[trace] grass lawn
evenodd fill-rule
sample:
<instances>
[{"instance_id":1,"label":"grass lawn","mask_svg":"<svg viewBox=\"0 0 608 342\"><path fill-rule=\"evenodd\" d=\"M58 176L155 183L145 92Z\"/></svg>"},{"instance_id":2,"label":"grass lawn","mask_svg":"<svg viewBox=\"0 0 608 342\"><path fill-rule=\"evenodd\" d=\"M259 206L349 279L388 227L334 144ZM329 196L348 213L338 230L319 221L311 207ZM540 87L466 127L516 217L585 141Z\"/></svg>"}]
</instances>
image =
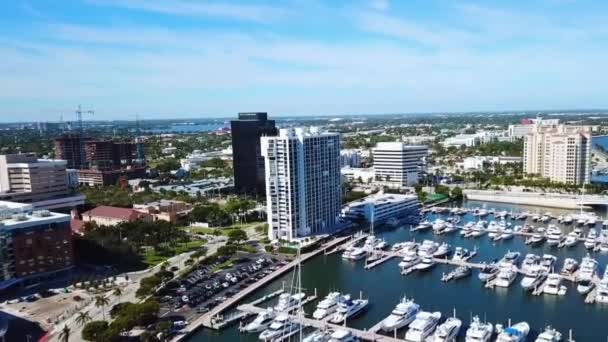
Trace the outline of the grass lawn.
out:
<instances>
[{"instance_id":1,"label":"grass lawn","mask_svg":"<svg viewBox=\"0 0 608 342\"><path fill-rule=\"evenodd\" d=\"M153 249L146 251L143 255L144 263L150 267L156 265L165 261L169 258L175 255L191 251L200 247L204 245L205 241L196 240L188 242L178 243L174 246L170 247L168 253L159 254Z\"/></svg>"},{"instance_id":2,"label":"grass lawn","mask_svg":"<svg viewBox=\"0 0 608 342\"><path fill-rule=\"evenodd\" d=\"M219 231L221 235L228 236L229 232L234 229L245 229L266 223L261 221L257 221L255 222L246 223L240 224L235 224L230 226L224 227L213 228L193 227L184 227L181 229L188 230L193 233L197 234L201 234L214 235L214 232Z\"/></svg>"}]
</instances>

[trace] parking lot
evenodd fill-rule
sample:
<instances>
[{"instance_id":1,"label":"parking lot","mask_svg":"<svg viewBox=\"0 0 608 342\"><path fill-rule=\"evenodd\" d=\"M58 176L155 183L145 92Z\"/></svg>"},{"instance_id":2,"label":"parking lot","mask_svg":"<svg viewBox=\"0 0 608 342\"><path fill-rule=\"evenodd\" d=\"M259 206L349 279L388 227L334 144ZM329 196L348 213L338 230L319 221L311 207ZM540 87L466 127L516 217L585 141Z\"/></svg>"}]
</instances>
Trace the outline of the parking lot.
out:
<instances>
[{"instance_id":1,"label":"parking lot","mask_svg":"<svg viewBox=\"0 0 608 342\"><path fill-rule=\"evenodd\" d=\"M161 304L160 317L174 317L174 321L179 320L191 321L198 316L210 310L220 303L235 295L241 290L282 266L285 262L261 253L254 254L239 254L237 258L219 257L211 263L201 265L180 280L172 284L159 294L158 300ZM225 265L228 261L233 265L219 270L218 266Z\"/></svg>"}]
</instances>

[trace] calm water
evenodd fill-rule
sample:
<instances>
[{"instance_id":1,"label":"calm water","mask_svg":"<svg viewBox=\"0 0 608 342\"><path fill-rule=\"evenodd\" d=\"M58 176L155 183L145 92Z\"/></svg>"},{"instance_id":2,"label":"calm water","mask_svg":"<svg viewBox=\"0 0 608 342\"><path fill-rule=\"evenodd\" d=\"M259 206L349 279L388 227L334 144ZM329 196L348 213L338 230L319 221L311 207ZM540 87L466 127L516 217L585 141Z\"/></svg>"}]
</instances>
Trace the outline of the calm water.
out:
<instances>
[{"instance_id":1,"label":"calm water","mask_svg":"<svg viewBox=\"0 0 608 342\"><path fill-rule=\"evenodd\" d=\"M369 271L363 270L363 262L346 262L339 255L325 256L321 255L304 264L302 272L302 286L312 292L316 288L321 298L332 289L358 296L360 292L370 299L371 305L365 313L349 322L349 326L363 329L371 327L388 315L402 296L413 297L424 310L441 311L444 317L451 315L454 309L464 324L461 334L465 331L471 314L477 314L491 322L506 324L510 317L513 322L528 321L532 330L530 342L548 323L557 328L566 336L568 329L573 329L576 341L606 341L608 337L608 306L584 304L584 298L578 294L575 287L568 283L568 293L564 296L534 296L523 291L519 284L520 276L509 289L484 289L477 277L477 271L470 277L445 284L440 281L443 272L447 272L451 267L438 265L431 272L401 276L398 269L398 259L394 259ZM448 242L453 246L461 246L472 249L476 246L480 251L473 261L488 261L502 257L509 250L521 251L522 257L527 253L543 254L548 253L558 257L558 269L565 257L573 257L579 260L587 253L582 244L570 249L558 249L545 246L531 247L525 245L523 238L519 237L503 242L491 243L486 235L477 239L463 239L456 233L446 236L435 237L431 232L410 233L408 226L377 233L388 242L392 243L413 239L431 239ZM202 330L188 341L258 341L257 335L241 335L233 328L220 332ZM285 275L254 295L252 299L280 288L283 282L290 283L292 275ZM505 210L519 210L538 211L534 208L495 204L487 207ZM608 255L595 253L594 257L600 262L600 273L608 262ZM314 302L305 309L308 314L314 311ZM478 202L469 201L465 206L481 206ZM549 210L557 215L565 211ZM474 219L469 215L465 215L465 221ZM400 331L399 336L403 338L405 331ZM546 207L537 212L547 212ZM606 212L598 212L603 218ZM570 229L562 229L566 233Z\"/></svg>"}]
</instances>

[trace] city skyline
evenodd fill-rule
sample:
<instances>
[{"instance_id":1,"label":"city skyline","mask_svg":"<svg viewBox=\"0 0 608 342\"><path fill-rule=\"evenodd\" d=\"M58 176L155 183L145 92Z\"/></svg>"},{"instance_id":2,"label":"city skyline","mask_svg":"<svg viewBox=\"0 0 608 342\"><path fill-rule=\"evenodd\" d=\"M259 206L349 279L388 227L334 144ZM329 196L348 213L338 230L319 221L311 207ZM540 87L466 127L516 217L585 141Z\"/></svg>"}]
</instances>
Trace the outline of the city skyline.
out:
<instances>
[{"instance_id":1,"label":"city skyline","mask_svg":"<svg viewBox=\"0 0 608 342\"><path fill-rule=\"evenodd\" d=\"M131 118L138 114L147 119L232 117L237 112L256 110L268 111L273 117L301 115L387 113L497 111L507 108L536 109L607 108L601 70L604 49L599 42L607 36L608 28L599 15L607 5L583 1L548 0L533 2L462 2L428 1L421 4L385 1L336 2L219 2L114 0L110 1L83 0L63 2L59 5L23 1L4 4L0 36L5 63L0 67L1 121L57 121L60 114L69 115L78 103L96 110L95 120Z\"/></svg>"}]
</instances>

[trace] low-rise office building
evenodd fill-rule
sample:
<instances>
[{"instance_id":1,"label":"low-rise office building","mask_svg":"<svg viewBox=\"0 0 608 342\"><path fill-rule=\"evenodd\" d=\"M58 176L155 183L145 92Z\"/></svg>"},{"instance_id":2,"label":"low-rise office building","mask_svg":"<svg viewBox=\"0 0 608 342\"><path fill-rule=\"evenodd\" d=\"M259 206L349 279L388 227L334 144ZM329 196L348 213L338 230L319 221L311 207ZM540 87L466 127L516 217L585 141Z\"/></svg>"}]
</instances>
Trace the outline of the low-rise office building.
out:
<instances>
[{"instance_id":1,"label":"low-rise office building","mask_svg":"<svg viewBox=\"0 0 608 342\"><path fill-rule=\"evenodd\" d=\"M161 199L163 200L141 204L134 204L132 209L151 215L153 220L156 221L160 220L175 223L180 218L187 216L192 210L192 204L186 202L173 200L169 200Z\"/></svg>"},{"instance_id":2,"label":"low-rise office building","mask_svg":"<svg viewBox=\"0 0 608 342\"><path fill-rule=\"evenodd\" d=\"M152 222L152 216L134 209L108 206L99 206L83 213L82 214L82 222L92 222L100 226L112 226L127 222L132 222L140 220L148 222Z\"/></svg>"},{"instance_id":3,"label":"low-rise office building","mask_svg":"<svg viewBox=\"0 0 608 342\"><path fill-rule=\"evenodd\" d=\"M342 209L342 216L348 219L355 221L362 219L370 223L373 215L374 223L380 224L385 223L390 223L389 221L400 219L417 213L419 207L419 203L416 195L377 193L350 203Z\"/></svg>"}]
</instances>

